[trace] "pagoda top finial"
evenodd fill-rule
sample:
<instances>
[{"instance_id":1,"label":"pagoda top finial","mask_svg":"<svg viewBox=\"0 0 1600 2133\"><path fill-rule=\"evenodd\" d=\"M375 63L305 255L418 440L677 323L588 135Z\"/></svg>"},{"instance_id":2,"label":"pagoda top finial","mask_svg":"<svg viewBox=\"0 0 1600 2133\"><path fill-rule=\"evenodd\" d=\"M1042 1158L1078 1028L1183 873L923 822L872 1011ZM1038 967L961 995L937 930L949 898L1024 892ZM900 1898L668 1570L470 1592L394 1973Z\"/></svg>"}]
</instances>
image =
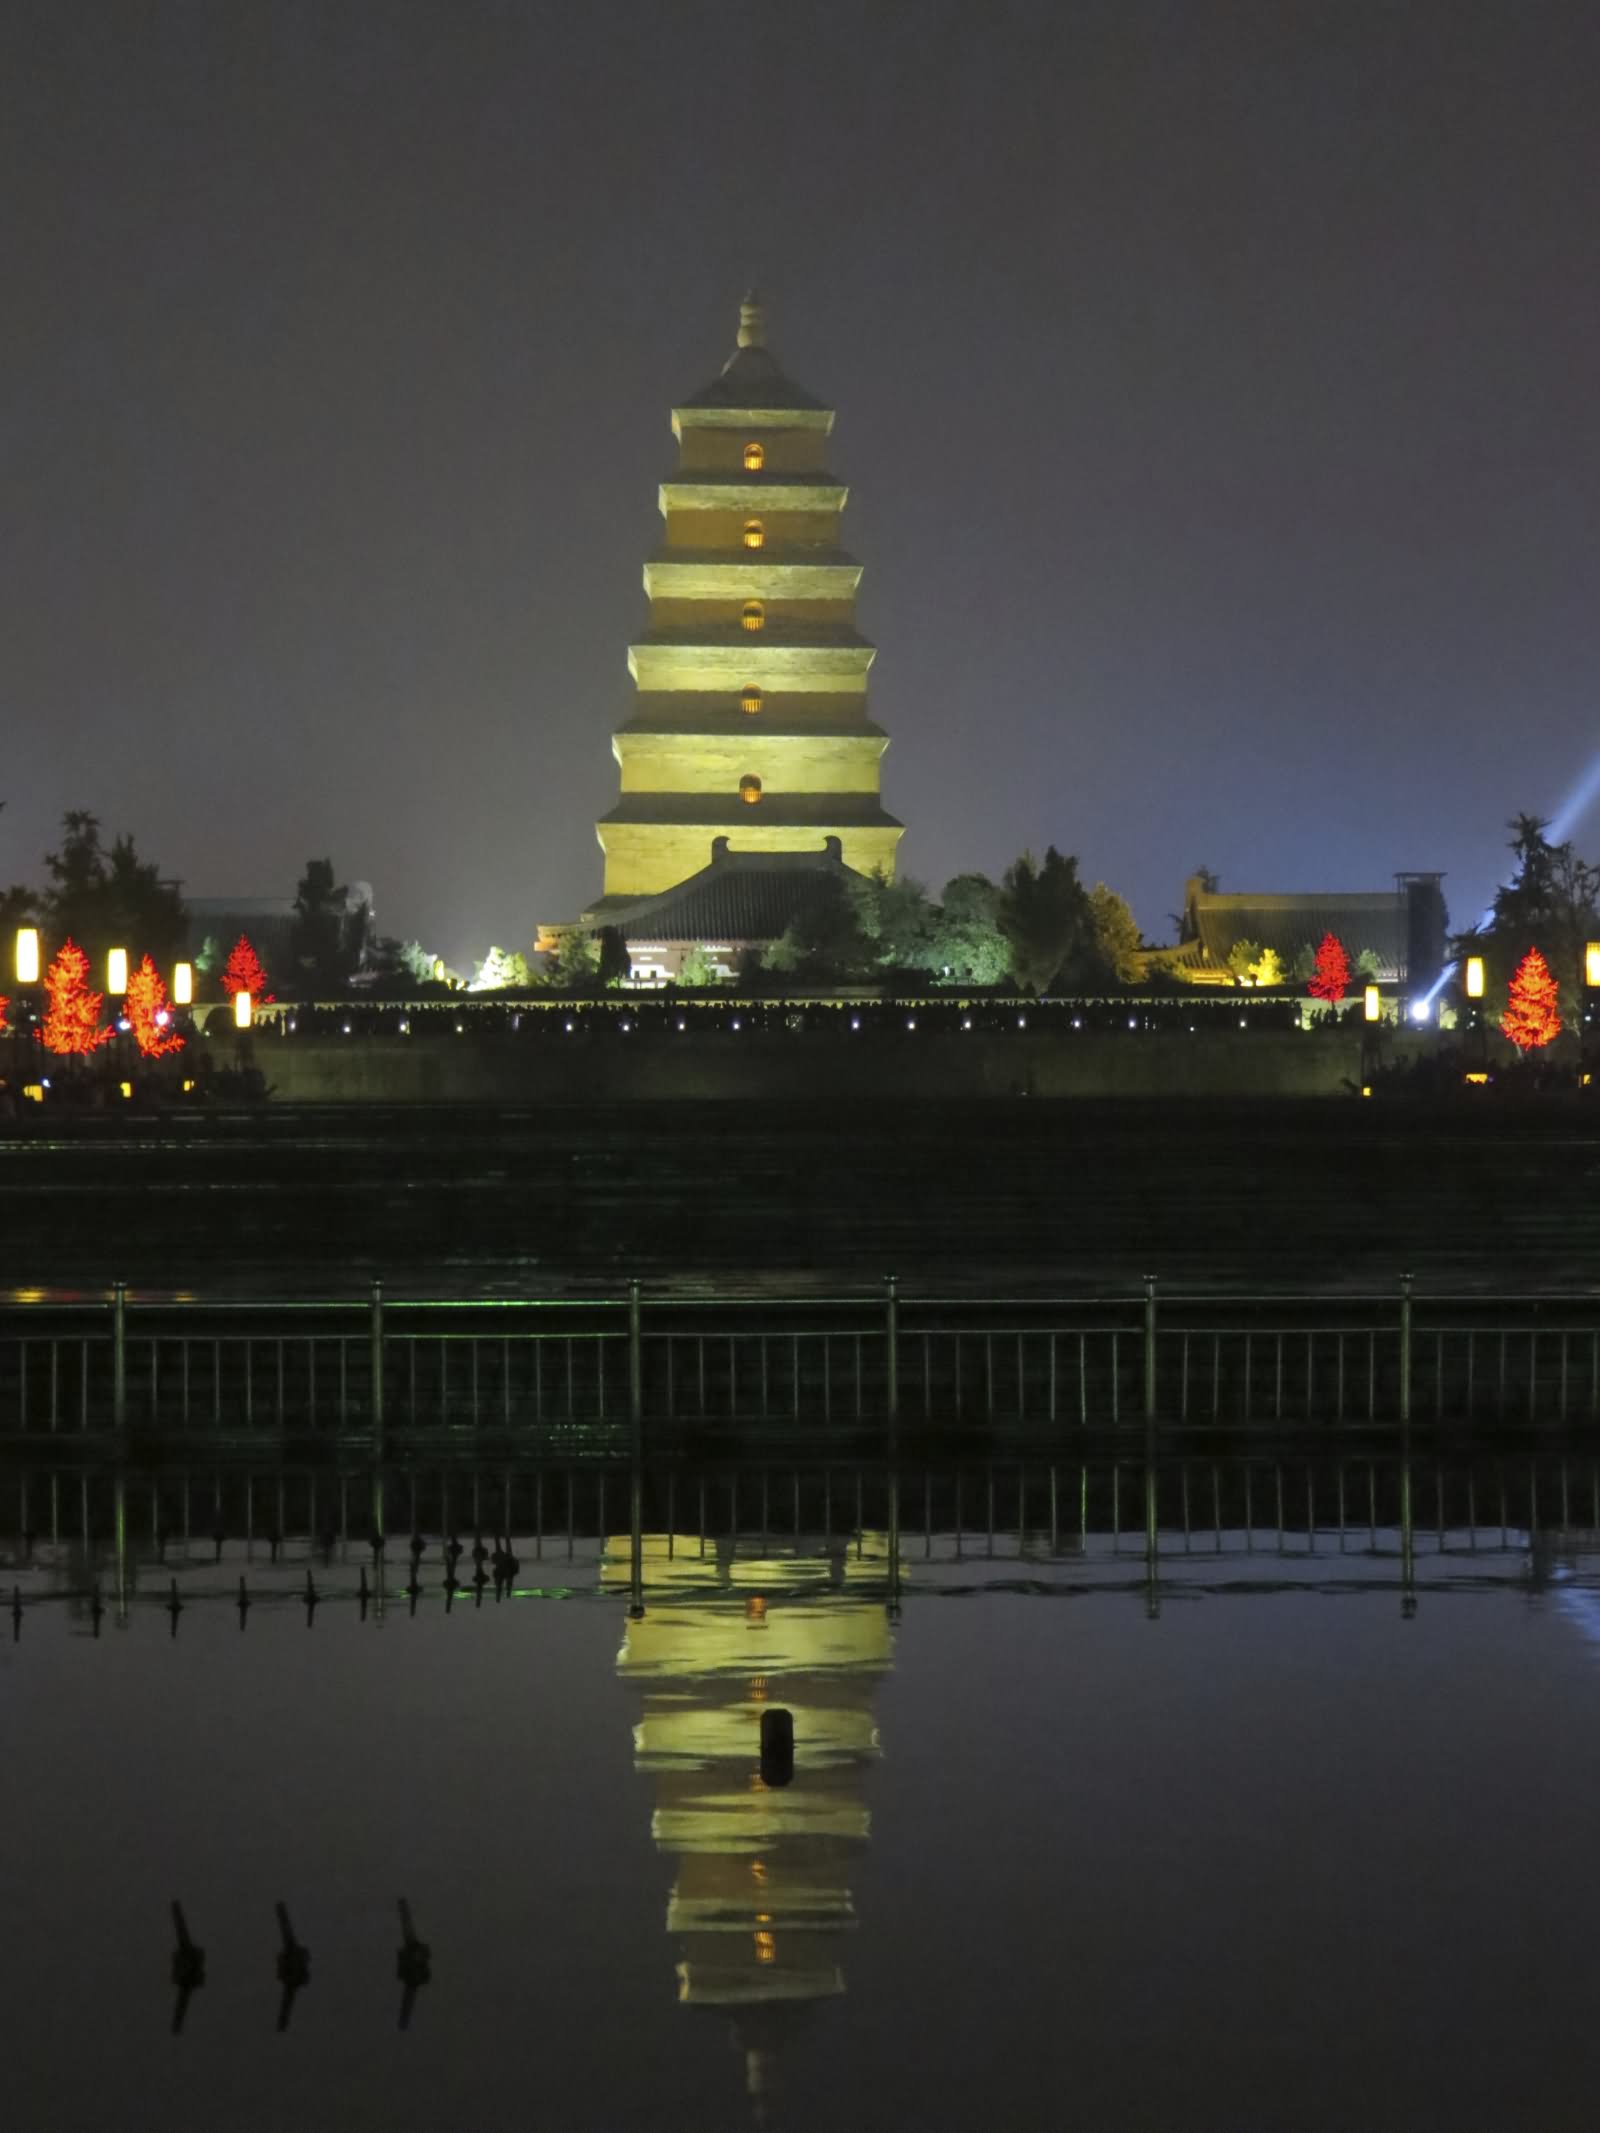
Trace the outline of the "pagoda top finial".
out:
<instances>
[{"instance_id":1,"label":"pagoda top finial","mask_svg":"<svg viewBox=\"0 0 1600 2133\"><path fill-rule=\"evenodd\" d=\"M758 290L752 286L746 290L741 302L737 344L739 348L766 348L766 325L765 306Z\"/></svg>"}]
</instances>

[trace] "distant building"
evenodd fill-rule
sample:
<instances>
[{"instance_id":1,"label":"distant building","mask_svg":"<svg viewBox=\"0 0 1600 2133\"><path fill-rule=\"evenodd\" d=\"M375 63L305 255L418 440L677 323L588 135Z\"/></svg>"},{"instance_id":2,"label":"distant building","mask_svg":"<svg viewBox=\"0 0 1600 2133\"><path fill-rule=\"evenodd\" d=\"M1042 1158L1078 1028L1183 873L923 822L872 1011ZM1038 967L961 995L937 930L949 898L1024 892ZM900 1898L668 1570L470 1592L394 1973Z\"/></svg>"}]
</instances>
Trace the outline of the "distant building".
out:
<instances>
[{"instance_id":1,"label":"distant building","mask_svg":"<svg viewBox=\"0 0 1600 2133\"><path fill-rule=\"evenodd\" d=\"M902 825L882 807L878 780L888 736L867 714L867 677L875 649L856 630L855 599L862 568L840 545L840 518L848 492L826 466L834 414L785 375L767 348L764 309L752 293L742 305L736 349L716 380L672 410L679 467L659 491L665 538L643 570L650 625L628 654L636 692L633 714L612 738L621 778L619 800L596 826L605 861L603 895L582 915L585 926L619 925L630 942L683 950L775 938L815 888L816 871L892 874ZM684 901L645 913L643 903L681 891ZM693 941L682 933L691 913L708 918Z\"/></svg>"},{"instance_id":2,"label":"distant building","mask_svg":"<svg viewBox=\"0 0 1600 2133\"><path fill-rule=\"evenodd\" d=\"M1397 873L1393 888L1369 892L1323 892L1306 894L1224 893L1206 886L1207 877L1198 874L1187 881L1179 945L1162 959L1180 976L1196 984L1226 985L1235 981L1229 959L1240 942L1273 952L1287 978L1305 956L1314 956L1325 934L1334 933L1345 949L1354 972L1364 956L1374 981L1390 985L1431 984L1444 966L1447 917L1439 873Z\"/></svg>"},{"instance_id":3,"label":"distant building","mask_svg":"<svg viewBox=\"0 0 1600 2133\"><path fill-rule=\"evenodd\" d=\"M241 935L248 937L272 979L287 978L293 966L294 897L231 896L185 898L187 941L185 953L190 960L198 959L208 941L213 943L220 959L225 959ZM368 882L353 882L347 885L343 910L347 926L360 929L361 945L371 938L373 921L373 890Z\"/></svg>"}]
</instances>

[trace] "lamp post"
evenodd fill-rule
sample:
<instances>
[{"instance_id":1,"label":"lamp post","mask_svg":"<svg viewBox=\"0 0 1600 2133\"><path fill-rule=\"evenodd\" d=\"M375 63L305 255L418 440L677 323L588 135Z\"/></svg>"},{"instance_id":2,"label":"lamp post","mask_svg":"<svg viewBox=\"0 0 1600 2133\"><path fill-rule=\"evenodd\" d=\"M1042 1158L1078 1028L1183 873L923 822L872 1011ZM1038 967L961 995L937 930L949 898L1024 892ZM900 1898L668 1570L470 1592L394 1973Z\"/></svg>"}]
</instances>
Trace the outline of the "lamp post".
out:
<instances>
[{"instance_id":1,"label":"lamp post","mask_svg":"<svg viewBox=\"0 0 1600 2133\"><path fill-rule=\"evenodd\" d=\"M241 1031L247 1030L251 1027L252 1017L252 996L247 990L236 991L233 997L233 1016L235 1028Z\"/></svg>"},{"instance_id":2,"label":"lamp post","mask_svg":"<svg viewBox=\"0 0 1600 2133\"><path fill-rule=\"evenodd\" d=\"M193 1001L193 966L190 962L180 961L174 967L172 993L173 1005L181 1007L190 1007Z\"/></svg>"},{"instance_id":3,"label":"lamp post","mask_svg":"<svg viewBox=\"0 0 1600 2133\"><path fill-rule=\"evenodd\" d=\"M40 938L37 928L25 926L17 929L15 940L15 974L17 983L21 985L37 984L40 979Z\"/></svg>"},{"instance_id":4,"label":"lamp post","mask_svg":"<svg viewBox=\"0 0 1600 2133\"><path fill-rule=\"evenodd\" d=\"M126 996L128 975L128 957L126 948L114 947L107 952L106 994L115 998Z\"/></svg>"}]
</instances>

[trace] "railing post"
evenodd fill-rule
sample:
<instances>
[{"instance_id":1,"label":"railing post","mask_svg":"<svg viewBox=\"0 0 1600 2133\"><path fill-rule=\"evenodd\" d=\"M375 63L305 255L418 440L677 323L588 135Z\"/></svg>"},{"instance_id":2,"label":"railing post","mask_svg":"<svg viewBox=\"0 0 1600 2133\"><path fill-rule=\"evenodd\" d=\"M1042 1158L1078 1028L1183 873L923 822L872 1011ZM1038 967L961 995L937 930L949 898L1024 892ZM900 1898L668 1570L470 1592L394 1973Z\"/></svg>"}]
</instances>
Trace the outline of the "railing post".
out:
<instances>
[{"instance_id":1,"label":"railing post","mask_svg":"<svg viewBox=\"0 0 1600 2133\"><path fill-rule=\"evenodd\" d=\"M1143 1387L1144 1417L1147 1427L1155 1423L1157 1411L1157 1276L1148 1273L1144 1279L1143 1358Z\"/></svg>"},{"instance_id":2,"label":"railing post","mask_svg":"<svg viewBox=\"0 0 1600 2133\"><path fill-rule=\"evenodd\" d=\"M383 1301L381 1280L374 1279L371 1285L369 1314L370 1356L370 1407L374 1460L375 1465L381 1465L384 1453L385 1417L385 1375Z\"/></svg>"},{"instance_id":3,"label":"railing post","mask_svg":"<svg viewBox=\"0 0 1600 2133\"><path fill-rule=\"evenodd\" d=\"M1411 1421L1413 1344L1412 1333L1413 1311L1413 1276L1408 1272L1401 1276L1399 1388L1399 1408L1401 1424L1408 1426Z\"/></svg>"},{"instance_id":4,"label":"railing post","mask_svg":"<svg viewBox=\"0 0 1600 2133\"><path fill-rule=\"evenodd\" d=\"M126 1284L119 1280L113 1284L111 1304L112 1330L112 1417L114 1429L119 1433L125 1432L127 1420L127 1355L126 1340L127 1294Z\"/></svg>"},{"instance_id":5,"label":"railing post","mask_svg":"<svg viewBox=\"0 0 1600 2133\"><path fill-rule=\"evenodd\" d=\"M641 1619L645 1613L643 1597L643 1533L642 1529L643 1437L642 1303L640 1282L636 1277L628 1283L628 1382L630 1454L630 1618Z\"/></svg>"},{"instance_id":6,"label":"railing post","mask_svg":"<svg viewBox=\"0 0 1600 2133\"><path fill-rule=\"evenodd\" d=\"M899 1303L896 1277L891 1274L885 1277L885 1399L891 1458L896 1453L898 1439L899 1391L898 1319Z\"/></svg>"}]
</instances>

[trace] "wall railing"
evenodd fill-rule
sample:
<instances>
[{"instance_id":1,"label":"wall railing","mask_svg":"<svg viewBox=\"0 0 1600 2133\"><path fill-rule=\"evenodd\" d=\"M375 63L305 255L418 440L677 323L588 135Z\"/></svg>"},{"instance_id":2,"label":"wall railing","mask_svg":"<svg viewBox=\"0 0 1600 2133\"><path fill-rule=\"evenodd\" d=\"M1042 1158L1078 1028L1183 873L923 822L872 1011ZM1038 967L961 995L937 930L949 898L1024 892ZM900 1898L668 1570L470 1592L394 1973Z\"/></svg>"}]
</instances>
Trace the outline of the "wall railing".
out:
<instances>
[{"instance_id":1,"label":"wall railing","mask_svg":"<svg viewBox=\"0 0 1600 2133\"><path fill-rule=\"evenodd\" d=\"M1149 1277L1135 1296L908 1296L891 1277L875 1291L816 1297L648 1294L636 1282L611 1295L454 1301L386 1298L251 1301L134 1296L121 1284L95 1297L19 1296L0 1302L0 1442L108 1435L137 1441L293 1437L383 1446L413 1436L531 1438L553 1448L626 1450L636 1434L679 1431L701 1441L779 1433L825 1442L868 1434L885 1442L977 1431L1059 1442L1086 1431L1247 1429L1420 1424L1576 1427L1600 1422L1600 1295L1418 1295L1407 1276L1389 1294L1178 1294Z\"/></svg>"}]
</instances>

